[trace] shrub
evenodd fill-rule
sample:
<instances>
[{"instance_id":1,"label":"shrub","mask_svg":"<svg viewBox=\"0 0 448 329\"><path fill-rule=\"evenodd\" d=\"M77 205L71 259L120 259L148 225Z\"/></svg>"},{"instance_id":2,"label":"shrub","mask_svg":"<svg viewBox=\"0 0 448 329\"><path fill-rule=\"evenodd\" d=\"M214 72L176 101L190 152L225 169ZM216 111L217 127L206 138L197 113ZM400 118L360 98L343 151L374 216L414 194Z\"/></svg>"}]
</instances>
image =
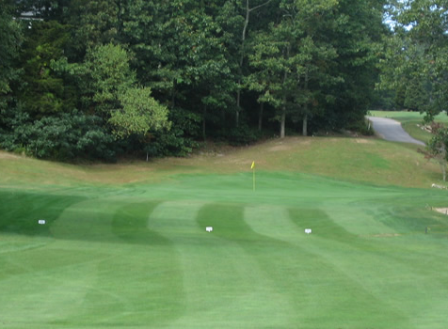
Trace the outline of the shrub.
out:
<instances>
[{"instance_id":1,"label":"shrub","mask_svg":"<svg viewBox=\"0 0 448 329\"><path fill-rule=\"evenodd\" d=\"M91 115L86 115L77 111L69 113L64 113L54 116L48 116L32 122L26 113L18 111L17 113L9 118L9 122L10 130L2 133L0 139L0 145L5 149L10 151L25 150L26 154L40 158L61 160L66 161L78 158L102 159L109 161L114 159L115 153L113 136L105 129L101 118Z\"/></svg>"}]
</instances>

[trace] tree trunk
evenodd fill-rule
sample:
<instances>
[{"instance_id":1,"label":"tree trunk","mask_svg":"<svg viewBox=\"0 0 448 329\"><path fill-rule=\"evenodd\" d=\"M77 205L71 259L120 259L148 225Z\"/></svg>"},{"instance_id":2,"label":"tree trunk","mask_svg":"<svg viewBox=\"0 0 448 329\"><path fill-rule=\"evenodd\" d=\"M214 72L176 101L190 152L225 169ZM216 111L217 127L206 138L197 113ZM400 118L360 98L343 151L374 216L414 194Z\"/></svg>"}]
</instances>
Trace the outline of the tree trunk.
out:
<instances>
[{"instance_id":1,"label":"tree trunk","mask_svg":"<svg viewBox=\"0 0 448 329\"><path fill-rule=\"evenodd\" d=\"M238 87L237 94L236 105L235 122L237 129L239 126L239 121L240 107L240 103L241 91L240 93L241 80L238 81Z\"/></svg>"},{"instance_id":2,"label":"tree trunk","mask_svg":"<svg viewBox=\"0 0 448 329\"><path fill-rule=\"evenodd\" d=\"M285 131L286 111L286 103L287 99L285 94L283 97L283 101L281 117L280 126L280 138L284 138L285 136ZM289 71L285 70L283 80L283 86L284 84L285 86L288 75L288 72ZM289 44L286 48L286 59L290 58L289 57Z\"/></svg>"},{"instance_id":3,"label":"tree trunk","mask_svg":"<svg viewBox=\"0 0 448 329\"><path fill-rule=\"evenodd\" d=\"M246 12L242 35L240 52L239 69L239 74L243 75L242 74L242 68L244 59L245 51L245 45L246 33L250 18L250 11L251 13L250 4L250 0L246 0ZM241 79L238 79L238 88L236 98L236 111L235 115L236 123L235 121L236 127L239 127L239 117L241 97Z\"/></svg>"},{"instance_id":4,"label":"tree trunk","mask_svg":"<svg viewBox=\"0 0 448 329\"><path fill-rule=\"evenodd\" d=\"M303 136L307 136L308 135L307 130L308 120L308 116L306 113L303 118L303 127L302 134Z\"/></svg>"},{"instance_id":5,"label":"tree trunk","mask_svg":"<svg viewBox=\"0 0 448 329\"><path fill-rule=\"evenodd\" d=\"M204 105L203 109L203 113L202 130L202 136L205 143L206 140L206 121L207 107L208 106Z\"/></svg>"},{"instance_id":6,"label":"tree trunk","mask_svg":"<svg viewBox=\"0 0 448 329\"><path fill-rule=\"evenodd\" d=\"M273 0L269 0L262 4L252 8L250 8L250 0L246 0L246 8L245 17L241 39L240 57L239 62L239 72L242 76L245 51L245 42L247 31L248 26L250 21L250 14L251 12L260 8L270 3ZM241 106L240 108L241 102L241 78L238 81L238 88L236 98L236 127L239 127L239 117Z\"/></svg>"},{"instance_id":7,"label":"tree trunk","mask_svg":"<svg viewBox=\"0 0 448 329\"><path fill-rule=\"evenodd\" d=\"M262 102L261 101L260 106L258 122L258 130L261 131L262 129L263 114L264 108L264 103Z\"/></svg>"},{"instance_id":8,"label":"tree trunk","mask_svg":"<svg viewBox=\"0 0 448 329\"><path fill-rule=\"evenodd\" d=\"M173 80L173 87L171 93L172 93L171 96L171 105L173 109L176 105L176 82L177 81Z\"/></svg>"},{"instance_id":9,"label":"tree trunk","mask_svg":"<svg viewBox=\"0 0 448 329\"><path fill-rule=\"evenodd\" d=\"M304 107L303 126L302 134L303 136L307 136L308 134L307 130L308 122L308 99L306 99L305 102ZM309 81L308 74L308 70L306 70L305 73L305 92L309 91L308 90L308 79Z\"/></svg>"},{"instance_id":10,"label":"tree trunk","mask_svg":"<svg viewBox=\"0 0 448 329\"><path fill-rule=\"evenodd\" d=\"M442 172L443 178L444 183L446 180L446 175L447 161L445 159L441 159L439 162Z\"/></svg>"},{"instance_id":11,"label":"tree trunk","mask_svg":"<svg viewBox=\"0 0 448 329\"><path fill-rule=\"evenodd\" d=\"M286 108L287 107L283 106L282 111L280 125L280 138L285 138L285 130L286 112Z\"/></svg>"}]
</instances>

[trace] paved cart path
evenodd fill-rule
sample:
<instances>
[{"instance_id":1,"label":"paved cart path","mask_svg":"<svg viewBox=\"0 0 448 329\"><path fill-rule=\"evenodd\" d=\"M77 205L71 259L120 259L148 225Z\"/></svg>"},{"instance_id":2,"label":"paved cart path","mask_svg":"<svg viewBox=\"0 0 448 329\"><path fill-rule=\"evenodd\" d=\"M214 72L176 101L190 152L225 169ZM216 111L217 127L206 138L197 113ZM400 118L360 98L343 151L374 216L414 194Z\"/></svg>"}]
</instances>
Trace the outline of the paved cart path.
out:
<instances>
[{"instance_id":1,"label":"paved cart path","mask_svg":"<svg viewBox=\"0 0 448 329\"><path fill-rule=\"evenodd\" d=\"M372 123L374 131L382 138L389 141L399 142L410 143L416 144L424 146L425 144L424 142L417 140L413 138L402 128L401 123L395 120L387 118L375 117L367 117Z\"/></svg>"}]
</instances>

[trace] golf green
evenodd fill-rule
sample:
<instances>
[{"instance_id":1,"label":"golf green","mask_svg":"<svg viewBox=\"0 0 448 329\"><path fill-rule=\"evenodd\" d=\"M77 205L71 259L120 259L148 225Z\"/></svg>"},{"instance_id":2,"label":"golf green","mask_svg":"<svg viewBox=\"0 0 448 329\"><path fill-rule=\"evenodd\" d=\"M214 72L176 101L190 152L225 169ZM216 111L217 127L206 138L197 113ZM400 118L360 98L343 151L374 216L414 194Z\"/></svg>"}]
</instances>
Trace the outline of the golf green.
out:
<instances>
[{"instance_id":1,"label":"golf green","mask_svg":"<svg viewBox=\"0 0 448 329\"><path fill-rule=\"evenodd\" d=\"M291 173L257 172L255 192L251 173L220 175L178 175L158 184L139 184L110 187L68 187L42 186L38 189L0 188L0 328L256 328L357 329L368 328L445 329L448 325L448 217L430 210L432 206L448 206L446 191L350 183L317 176Z\"/></svg>"}]
</instances>

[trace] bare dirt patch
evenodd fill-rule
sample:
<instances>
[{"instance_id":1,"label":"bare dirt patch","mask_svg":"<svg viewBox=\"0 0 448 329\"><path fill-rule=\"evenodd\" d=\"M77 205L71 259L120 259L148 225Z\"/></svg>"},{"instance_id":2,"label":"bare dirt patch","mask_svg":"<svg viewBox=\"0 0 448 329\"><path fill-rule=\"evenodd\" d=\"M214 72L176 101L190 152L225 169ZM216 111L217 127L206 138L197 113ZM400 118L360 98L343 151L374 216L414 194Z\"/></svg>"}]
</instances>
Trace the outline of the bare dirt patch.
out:
<instances>
[{"instance_id":1,"label":"bare dirt patch","mask_svg":"<svg viewBox=\"0 0 448 329\"><path fill-rule=\"evenodd\" d=\"M289 138L285 138L285 140L276 142L275 143L274 145L268 148L268 151L274 152L279 151L286 151L293 150L296 146L309 145L311 144L311 141L307 138L291 137Z\"/></svg>"},{"instance_id":2,"label":"bare dirt patch","mask_svg":"<svg viewBox=\"0 0 448 329\"><path fill-rule=\"evenodd\" d=\"M269 151L273 152L280 151L286 151L291 149L291 147L287 145L277 145L275 146L274 146L270 148L269 147Z\"/></svg>"},{"instance_id":3,"label":"bare dirt patch","mask_svg":"<svg viewBox=\"0 0 448 329\"><path fill-rule=\"evenodd\" d=\"M365 139L361 139L357 138L359 139L355 139L355 143L362 144L370 144L373 143L369 140Z\"/></svg>"},{"instance_id":4,"label":"bare dirt patch","mask_svg":"<svg viewBox=\"0 0 448 329\"><path fill-rule=\"evenodd\" d=\"M438 212L443 214L448 215L448 208L431 208L434 210Z\"/></svg>"},{"instance_id":5,"label":"bare dirt patch","mask_svg":"<svg viewBox=\"0 0 448 329\"><path fill-rule=\"evenodd\" d=\"M19 159L20 157L20 156L12 154L5 152L0 152L0 159Z\"/></svg>"}]
</instances>

